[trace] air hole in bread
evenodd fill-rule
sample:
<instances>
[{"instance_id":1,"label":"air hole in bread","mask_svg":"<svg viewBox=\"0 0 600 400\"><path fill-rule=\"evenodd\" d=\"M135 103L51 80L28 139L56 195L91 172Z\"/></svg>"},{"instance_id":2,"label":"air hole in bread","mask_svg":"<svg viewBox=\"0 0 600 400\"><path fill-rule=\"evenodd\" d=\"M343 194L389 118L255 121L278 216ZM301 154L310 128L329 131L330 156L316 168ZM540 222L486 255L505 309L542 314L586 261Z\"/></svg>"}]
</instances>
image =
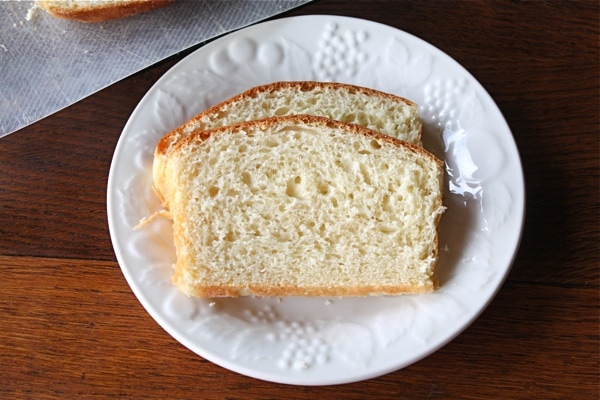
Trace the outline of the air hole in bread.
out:
<instances>
[{"instance_id":1,"label":"air hole in bread","mask_svg":"<svg viewBox=\"0 0 600 400\"><path fill-rule=\"evenodd\" d=\"M390 234L396 232L396 228L393 227L388 225L380 225L378 228L379 231L385 234Z\"/></svg>"},{"instance_id":2,"label":"air hole in bread","mask_svg":"<svg viewBox=\"0 0 600 400\"><path fill-rule=\"evenodd\" d=\"M300 200L304 200L304 194L300 185L301 181L301 177L300 176L296 176L293 180L289 180L286 184L286 195L290 197L296 198Z\"/></svg>"},{"instance_id":3,"label":"air hole in bread","mask_svg":"<svg viewBox=\"0 0 600 400\"><path fill-rule=\"evenodd\" d=\"M368 168L365 164L361 163L359 165L359 169L363 178L364 182L369 185L372 185L372 181L369 169Z\"/></svg>"},{"instance_id":4,"label":"air hole in bread","mask_svg":"<svg viewBox=\"0 0 600 400\"><path fill-rule=\"evenodd\" d=\"M364 126L368 126L369 124L369 119L367 115L363 112L360 112L356 114L354 122L360 125Z\"/></svg>"},{"instance_id":5,"label":"air hole in bread","mask_svg":"<svg viewBox=\"0 0 600 400\"><path fill-rule=\"evenodd\" d=\"M323 195L328 195L329 193L329 184L325 182L319 182L317 185L317 192Z\"/></svg>"},{"instance_id":6,"label":"air hole in bread","mask_svg":"<svg viewBox=\"0 0 600 400\"><path fill-rule=\"evenodd\" d=\"M323 236L325 232L326 228L324 224L321 224L319 227L318 231L321 237L323 237Z\"/></svg>"},{"instance_id":7,"label":"air hole in bread","mask_svg":"<svg viewBox=\"0 0 600 400\"><path fill-rule=\"evenodd\" d=\"M380 143L376 140L372 140L370 143L371 148L374 149L380 149L382 147Z\"/></svg>"},{"instance_id":8,"label":"air hole in bread","mask_svg":"<svg viewBox=\"0 0 600 400\"><path fill-rule=\"evenodd\" d=\"M250 174L247 172L242 172L242 182L248 186L252 186L252 183Z\"/></svg>"},{"instance_id":9,"label":"air hole in bread","mask_svg":"<svg viewBox=\"0 0 600 400\"><path fill-rule=\"evenodd\" d=\"M372 154L372 152L362 147L364 146L360 143L361 142L356 141L357 142L353 142L352 146L358 153L363 155Z\"/></svg>"},{"instance_id":10,"label":"air hole in bread","mask_svg":"<svg viewBox=\"0 0 600 400\"><path fill-rule=\"evenodd\" d=\"M219 192L219 188L215 186L211 186L209 189L209 195L210 197L214 197L217 196L218 192Z\"/></svg>"},{"instance_id":11,"label":"air hole in bread","mask_svg":"<svg viewBox=\"0 0 600 400\"><path fill-rule=\"evenodd\" d=\"M276 147L280 144L279 143L277 140L273 139L268 139L265 143L266 146L270 148Z\"/></svg>"},{"instance_id":12,"label":"air hole in bread","mask_svg":"<svg viewBox=\"0 0 600 400\"><path fill-rule=\"evenodd\" d=\"M350 114L344 114L339 116L339 120L345 122L350 123L354 123L357 119L356 114L352 113L348 113Z\"/></svg>"},{"instance_id":13,"label":"air hole in bread","mask_svg":"<svg viewBox=\"0 0 600 400\"><path fill-rule=\"evenodd\" d=\"M235 242L236 240L236 235L231 231L229 231L225 236L225 240L228 242Z\"/></svg>"},{"instance_id":14,"label":"air hole in bread","mask_svg":"<svg viewBox=\"0 0 600 400\"><path fill-rule=\"evenodd\" d=\"M383 197L382 202L382 206L383 210L389 212L393 212L393 208L391 204L390 203L390 196L389 194L385 194Z\"/></svg>"}]
</instances>

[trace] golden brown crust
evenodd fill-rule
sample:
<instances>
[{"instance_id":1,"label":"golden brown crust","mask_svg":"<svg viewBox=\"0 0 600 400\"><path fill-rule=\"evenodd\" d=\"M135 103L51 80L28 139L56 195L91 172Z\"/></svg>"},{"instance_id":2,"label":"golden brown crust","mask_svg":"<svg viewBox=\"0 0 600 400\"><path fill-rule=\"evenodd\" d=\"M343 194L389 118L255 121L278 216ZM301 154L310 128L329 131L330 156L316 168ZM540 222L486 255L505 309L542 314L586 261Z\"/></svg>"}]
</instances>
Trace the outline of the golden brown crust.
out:
<instances>
[{"instance_id":1,"label":"golden brown crust","mask_svg":"<svg viewBox=\"0 0 600 400\"><path fill-rule=\"evenodd\" d=\"M276 287L257 285L240 286L212 285L208 285L200 287L180 287L180 289L190 296L201 297L237 297L242 296L277 297L290 297L294 296L313 297L355 297L378 296L408 294L418 294L434 292L437 288L437 282L434 282L429 285L419 286L393 286L367 285L359 287L316 287L280 286Z\"/></svg>"},{"instance_id":2,"label":"golden brown crust","mask_svg":"<svg viewBox=\"0 0 600 400\"><path fill-rule=\"evenodd\" d=\"M338 129L351 133L359 134L386 142L398 147L405 147L411 150L435 161L439 168L442 168L443 164L441 160L431 153L422 147L384 134L359 125L343 122L320 116L306 115L288 115L248 121L204 131L197 131L184 138L177 143L172 150L174 152L190 143L194 141L203 141L214 135L225 134L235 131L246 130L261 128L266 131L267 128L278 124L285 125L297 123L312 125L326 125L331 128Z\"/></svg>"},{"instance_id":3,"label":"golden brown crust","mask_svg":"<svg viewBox=\"0 0 600 400\"><path fill-rule=\"evenodd\" d=\"M156 149L155 154L162 155L166 154L170 147L177 141L185 126L195 122L208 115L215 114L219 114L220 110L228 108L231 105L245 98L251 98L256 97L262 93L269 93L292 88L298 88L303 91L312 91L318 88L325 90L335 90L343 87L352 93L361 93L368 96L387 98L397 102L402 102L415 107L415 103L409 100L392 94L379 91L369 88L347 84L331 82L303 81L280 81L260 86L254 87L231 98L215 105L198 114L183 125L166 134L158 143Z\"/></svg>"},{"instance_id":4,"label":"golden brown crust","mask_svg":"<svg viewBox=\"0 0 600 400\"><path fill-rule=\"evenodd\" d=\"M118 4L111 2L101 6L97 4L88 6L69 7L68 5L62 5L55 1L42 1L36 3L40 8L44 9L50 14L55 17L83 22L101 22L123 18L148 11L167 6L176 0L124 0Z\"/></svg>"}]
</instances>

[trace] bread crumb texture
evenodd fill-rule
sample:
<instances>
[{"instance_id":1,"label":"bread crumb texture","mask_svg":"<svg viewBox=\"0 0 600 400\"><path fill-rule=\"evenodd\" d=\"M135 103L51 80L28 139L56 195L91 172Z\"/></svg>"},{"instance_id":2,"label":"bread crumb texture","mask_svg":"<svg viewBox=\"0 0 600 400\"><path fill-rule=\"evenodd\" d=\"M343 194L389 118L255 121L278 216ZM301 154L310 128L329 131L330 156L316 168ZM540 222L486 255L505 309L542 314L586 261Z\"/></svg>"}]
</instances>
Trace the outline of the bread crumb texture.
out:
<instances>
[{"instance_id":1,"label":"bread crumb texture","mask_svg":"<svg viewBox=\"0 0 600 400\"><path fill-rule=\"evenodd\" d=\"M441 193L442 170L440 161L423 149L361 127L317 117L291 116L244 123L191 135L171 152L166 169L167 179L173 183L166 196L170 202L177 253L174 281L185 293L198 296L232 296L245 295L274 296L304 295L311 296L356 296L430 292L436 288L434 273L437 256L437 226L442 208Z\"/></svg>"}]
</instances>

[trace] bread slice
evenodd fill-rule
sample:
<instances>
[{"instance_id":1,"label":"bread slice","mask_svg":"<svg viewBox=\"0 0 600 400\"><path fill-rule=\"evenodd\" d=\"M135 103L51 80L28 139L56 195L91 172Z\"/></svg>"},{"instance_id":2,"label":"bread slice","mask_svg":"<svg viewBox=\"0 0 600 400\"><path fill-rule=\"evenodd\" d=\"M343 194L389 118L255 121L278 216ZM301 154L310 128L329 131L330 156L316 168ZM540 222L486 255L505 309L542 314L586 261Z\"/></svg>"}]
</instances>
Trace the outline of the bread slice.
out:
<instances>
[{"instance_id":1,"label":"bread slice","mask_svg":"<svg viewBox=\"0 0 600 400\"><path fill-rule=\"evenodd\" d=\"M166 177L174 183L167 194L173 225L177 257L173 282L188 295L206 297L255 295L260 296L347 296L390 295L431 292L437 288L434 273L437 260L437 226L442 210L442 162L424 149L363 127L320 117L300 115L257 120L205 131L192 132L170 151L166 167Z\"/></svg>"},{"instance_id":2,"label":"bread slice","mask_svg":"<svg viewBox=\"0 0 600 400\"><path fill-rule=\"evenodd\" d=\"M286 115L301 114L315 115L360 125L409 142L420 145L422 125L418 112L418 106L411 101L386 93L362 87L344 84L303 81L294 82L278 82L253 88L204 111L180 127L170 132L161 139L155 149L153 168L153 175L155 187L159 193L164 192L166 184L164 170L166 161L172 148L181 140L191 133L246 121Z\"/></svg>"},{"instance_id":3,"label":"bread slice","mask_svg":"<svg viewBox=\"0 0 600 400\"><path fill-rule=\"evenodd\" d=\"M127 17L136 14L163 7L173 2L175 0L36 0L36 6L45 10L53 16L59 18L75 20L83 22L100 22Z\"/></svg>"}]
</instances>

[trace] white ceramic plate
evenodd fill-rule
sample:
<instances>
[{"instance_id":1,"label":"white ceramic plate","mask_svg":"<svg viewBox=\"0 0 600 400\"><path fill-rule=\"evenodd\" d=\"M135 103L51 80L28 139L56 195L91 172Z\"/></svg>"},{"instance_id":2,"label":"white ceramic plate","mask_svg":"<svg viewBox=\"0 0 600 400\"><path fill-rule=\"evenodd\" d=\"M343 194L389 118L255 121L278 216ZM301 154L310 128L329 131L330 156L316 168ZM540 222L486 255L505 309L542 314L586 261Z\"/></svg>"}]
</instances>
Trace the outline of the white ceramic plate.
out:
<instances>
[{"instance_id":1,"label":"white ceramic plate","mask_svg":"<svg viewBox=\"0 0 600 400\"><path fill-rule=\"evenodd\" d=\"M149 91L130 117L116 148L108 182L108 216L111 236L119 264L135 295L151 315L174 338L200 356L226 368L255 378L282 383L308 385L339 384L372 378L404 367L434 352L462 332L488 305L507 275L519 244L524 216L524 182L519 156L510 130L494 102L478 82L450 57L423 41L397 29L364 20L332 16L305 16L266 22L223 37L196 51L168 71ZM280 80L329 80L361 85L400 95L419 103L424 124L424 146L446 161L445 202L448 208L441 221L439 274L441 289L432 295L371 298L196 299L185 296L171 285L172 264L175 258L170 222L158 217L141 230L133 231L135 224L161 207L152 190L152 162L154 146L161 136L209 106L256 85Z\"/></svg>"}]
</instances>

